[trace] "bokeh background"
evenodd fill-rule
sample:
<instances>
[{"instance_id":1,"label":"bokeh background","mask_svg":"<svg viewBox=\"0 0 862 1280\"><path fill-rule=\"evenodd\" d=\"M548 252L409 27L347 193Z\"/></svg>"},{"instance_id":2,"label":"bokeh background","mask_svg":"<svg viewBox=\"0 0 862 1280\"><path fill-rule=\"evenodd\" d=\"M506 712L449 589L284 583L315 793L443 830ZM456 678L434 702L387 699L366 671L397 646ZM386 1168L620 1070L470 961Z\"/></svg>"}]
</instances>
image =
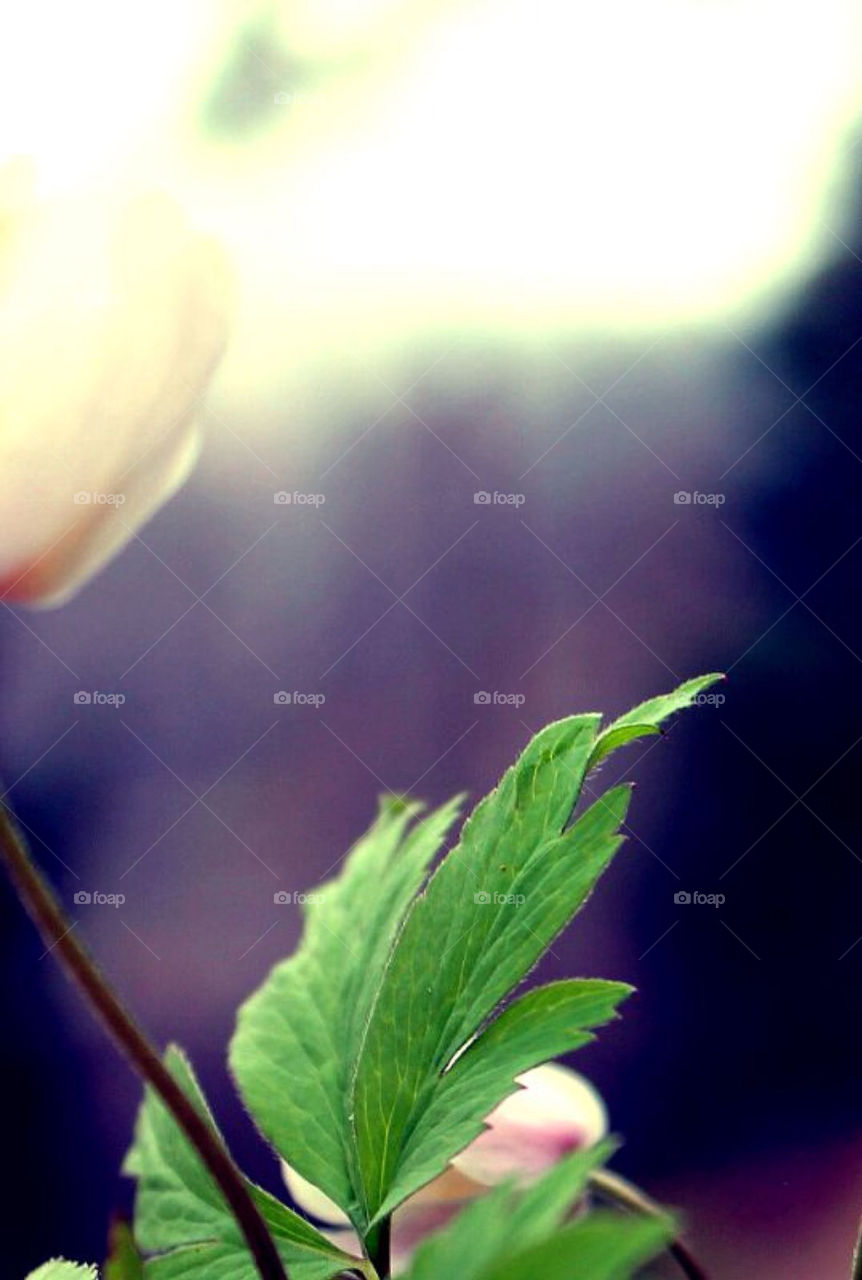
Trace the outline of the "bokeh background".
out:
<instances>
[{"instance_id":1,"label":"bokeh background","mask_svg":"<svg viewBox=\"0 0 862 1280\"><path fill-rule=\"evenodd\" d=\"M189 1049L241 1164L273 1190L279 1175L232 1093L224 1061L236 1006L298 941L298 908L274 903L275 891L303 892L330 872L369 821L381 790L412 791L436 803L462 787L483 795L537 727L574 710L619 711L698 672L727 670L720 697L607 765L598 783L637 779L628 845L538 977L578 973L632 981L640 994L576 1064L600 1086L624 1143L617 1167L684 1212L692 1246L715 1277L812 1280L846 1276L862 1196L858 1021L862 955L862 845L856 801L862 749L859 572L862 561L862 187L858 12L835 0L803 13L761 0L592 4L284 0L270 5L153 5L140 14L99 4L23 8L9 20L1 83L9 150L35 152L48 194L87 184L165 184L233 251L241 297L233 348L204 410L209 440L194 479L106 573L56 613L0 612L3 786L84 937L154 1036ZM20 1275L52 1253L99 1258L109 1214L130 1196L118 1174L140 1090L61 977L6 887L0 890L7 1157L4 1273ZM79 891L125 894L121 909L74 902ZM726 897L720 908L674 901L692 890ZM123 694L124 704L75 702L77 692ZM475 702L477 692L519 695L520 704Z\"/></svg>"}]
</instances>

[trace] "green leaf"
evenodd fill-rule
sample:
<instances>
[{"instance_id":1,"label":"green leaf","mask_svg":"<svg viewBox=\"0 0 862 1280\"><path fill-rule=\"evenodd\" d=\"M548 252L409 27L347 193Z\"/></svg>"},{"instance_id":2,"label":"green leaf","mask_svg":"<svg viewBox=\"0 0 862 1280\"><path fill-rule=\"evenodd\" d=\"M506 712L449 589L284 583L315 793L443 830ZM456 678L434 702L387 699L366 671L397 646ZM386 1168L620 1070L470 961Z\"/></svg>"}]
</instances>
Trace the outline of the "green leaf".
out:
<instances>
[{"instance_id":1,"label":"green leaf","mask_svg":"<svg viewBox=\"0 0 862 1280\"><path fill-rule=\"evenodd\" d=\"M389 1199L395 1203L403 1198L402 1187L413 1185L420 1186L434 1177L455 1153L451 1133L458 1132L458 1151L484 1130L483 1119L501 1098L512 1092L514 1078L528 1068L586 1044L594 1038L587 1029L614 1019L616 1006L633 991L624 984L591 980L568 980L532 990L508 1006L466 1050L443 1077L405 1147L397 1183ZM381 1212L388 1212L388 1200Z\"/></svg>"},{"instance_id":2,"label":"green leaf","mask_svg":"<svg viewBox=\"0 0 862 1280\"><path fill-rule=\"evenodd\" d=\"M422 1242L414 1255L407 1280L438 1280L457 1275L460 1280L474 1280L500 1258L544 1240L560 1227L585 1190L590 1173L607 1160L614 1149L613 1142L606 1142L565 1157L526 1191L518 1191L509 1183L494 1188L471 1203L444 1228Z\"/></svg>"},{"instance_id":3,"label":"green leaf","mask_svg":"<svg viewBox=\"0 0 862 1280\"><path fill-rule=\"evenodd\" d=\"M343 875L322 887L320 900L308 910L301 949L276 969L240 1012L231 1050L231 1069L258 1125L291 1166L343 1208L366 1241L394 1208L442 1170L482 1129L483 1117L515 1089L515 1077L535 1064L580 1046L629 991L620 985L587 981L553 984L502 1007L584 902L619 846L629 798L629 788L616 786L571 822L586 772L616 745L655 730L661 720L690 703L716 676L687 682L677 692L647 702L600 733L599 715L572 716L542 730L464 825L459 842L419 890L456 811L450 805L415 826L417 806L389 803L348 859Z\"/></svg>"},{"instance_id":4,"label":"green leaf","mask_svg":"<svg viewBox=\"0 0 862 1280\"><path fill-rule=\"evenodd\" d=\"M104 1280L143 1280L144 1274L142 1258L135 1243L131 1229L125 1221L115 1220L111 1227L109 1238L109 1256L104 1267Z\"/></svg>"},{"instance_id":5,"label":"green leaf","mask_svg":"<svg viewBox=\"0 0 862 1280\"><path fill-rule=\"evenodd\" d=\"M417 1248L405 1280L441 1280L445 1277L458 1277L458 1280L475 1280L484 1268L498 1257L507 1227L506 1215L513 1202L510 1186L501 1186L479 1197L462 1210L450 1224L424 1239Z\"/></svg>"},{"instance_id":6,"label":"green leaf","mask_svg":"<svg viewBox=\"0 0 862 1280\"><path fill-rule=\"evenodd\" d=\"M98 1280L98 1274L95 1266L73 1263L60 1259L54 1259L44 1264L29 1274L26 1280Z\"/></svg>"},{"instance_id":7,"label":"green leaf","mask_svg":"<svg viewBox=\"0 0 862 1280\"><path fill-rule=\"evenodd\" d=\"M589 763L590 772L600 765L604 759L618 749L632 741L651 735L660 736L662 731L656 726L648 724L633 724L613 727L604 732L598 739Z\"/></svg>"},{"instance_id":8,"label":"green leaf","mask_svg":"<svg viewBox=\"0 0 862 1280\"><path fill-rule=\"evenodd\" d=\"M515 1247L522 1248L537 1242L560 1228L588 1189L589 1180L594 1171L605 1164L617 1150L618 1143L613 1137L588 1148L576 1151L562 1158L526 1190L520 1193L520 1198L509 1214L507 1219Z\"/></svg>"},{"instance_id":9,"label":"green leaf","mask_svg":"<svg viewBox=\"0 0 862 1280\"><path fill-rule=\"evenodd\" d=\"M354 1201L346 1106L350 1072L361 1033L401 921L460 808L457 798L410 829L422 806L384 800L377 820L348 856L341 876L321 886L319 896L305 908L306 924L302 947L295 955L277 966L259 991L241 1008L230 1052L231 1068L246 1103L264 1135L298 1171L349 1213Z\"/></svg>"},{"instance_id":10,"label":"green leaf","mask_svg":"<svg viewBox=\"0 0 862 1280\"><path fill-rule=\"evenodd\" d=\"M668 1218L629 1217L597 1210L574 1222L547 1239L509 1256L505 1256L481 1272L477 1280L576 1280L627 1280L643 1265L663 1250L673 1237L673 1225Z\"/></svg>"},{"instance_id":11,"label":"green leaf","mask_svg":"<svg viewBox=\"0 0 862 1280\"><path fill-rule=\"evenodd\" d=\"M633 1217L594 1211L566 1223L584 1195L590 1175L612 1153L612 1142L574 1154L563 1159L526 1192L517 1192L510 1184L494 1189L470 1205L444 1229L423 1242L416 1251L406 1280L493 1280L626 1280L645 1262L660 1252L673 1239L673 1225L669 1217Z\"/></svg>"},{"instance_id":12,"label":"green leaf","mask_svg":"<svg viewBox=\"0 0 862 1280\"><path fill-rule=\"evenodd\" d=\"M239 1228L213 1179L159 1097L149 1087L139 1114L134 1142L123 1169L138 1180L134 1234L143 1252L164 1255L145 1263L145 1275L163 1280L225 1276L233 1280L258 1280L257 1272ZM270 1195L249 1183L249 1188L268 1225L293 1280L326 1280L357 1264L308 1223ZM166 1055L166 1065L194 1105L218 1133L188 1061L178 1048L171 1046Z\"/></svg>"},{"instance_id":13,"label":"green leaf","mask_svg":"<svg viewBox=\"0 0 862 1280\"><path fill-rule=\"evenodd\" d=\"M674 691L646 701L613 722L598 738L589 763L589 770L594 769L612 752L629 742L641 737L660 733L662 722L677 712L693 705L698 695L717 682L725 678L722 673L712 673L686 681Z\"/></svg>"},{"instance_id":14,"label":"green leaf","mask_svg":"<svg viewBox=\"0 0 862 1280\"><path fill-rule=\"evenodd\" d=\"M240 1260L236 1248L226 1244L188 1246L152 1259L146 1263L145 1274L147 1280L260 1280L259 1272L247 1254ZM281 1250L284 1262L290 1267L290 1280L296 1277L329 1277L340 1276L348 1264L344 1262L337 1266L329 1265L325 1270L321 1264L298 1264ZM350 1264L350 1275L366 1272L368 1264L354 1259Z\"/></svg>"},{"instance_id":15,"label":"green leaf","mask_svg":"<svg viewBox=\"0 0 862 1280\"><path fill-rule=\"evenodd\" d=\"M463 1112L448 1069L469 1043L475 1072L493 1076L483 1095L486 1111L514 1089L514 1074L582 1042L581 1028L569 1022L571 1038L567 1044L558 1026L534 1024L527 1051L520 1058L491 1027L470 1044L499 1004L528 973L579 908L622 841L617 831L625 816L630 790L621 786L600 799L568 830L563 830L580 787L594 739L597 717L584 717L554 725L539 735L465 826L460 844L442 864L408 917L380 989L357 1066L354 1088L354 1126L363 1213L369 1224L383 1216L435 1174L480 1131L484 1110ZM428 1110L435 1119L433 1146L426 1142ZM495 906L498 893L515 901ZM477 898L477 890L492 897L491 904Z\"/></svg>"}]
</instances>

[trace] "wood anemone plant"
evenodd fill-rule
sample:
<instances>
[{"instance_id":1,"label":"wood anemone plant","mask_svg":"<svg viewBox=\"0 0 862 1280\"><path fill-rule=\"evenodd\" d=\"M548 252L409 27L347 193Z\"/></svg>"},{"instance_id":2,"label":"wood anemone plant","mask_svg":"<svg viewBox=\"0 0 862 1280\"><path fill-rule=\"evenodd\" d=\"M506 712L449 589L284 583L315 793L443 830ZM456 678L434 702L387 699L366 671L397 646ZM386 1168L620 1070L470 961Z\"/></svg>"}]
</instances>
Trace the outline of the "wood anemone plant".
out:
<instances>
[{"instance_id":1,"label":"wood anemone plant","mask_svg":"<svg viewBox=\"0 0 862 1280\"><path fill-rule=\"evenodd\" d=\"M659 731L668 716L694 703L719 676L709 674L644 703L604 728L598 714L576 715L551 724L536 734L496 788L477 805L448 854L439 855L461 809L460 797L427 814L414 800L388 795L370 829L351 850L339 875L306 897L304 935L297 951L278 965L240 1009L228 1059L238 1090L263 1136L291 1170L351 1225L343 1243L244 1178L232 1161L187 1059L176 1046L159 1056L87 953L28 854L9 814L0 814L0 850L8 872L44 938L147 1087L124 1171L137 1181L134 1223L113 1231L104 1280L324 1280L344 1275L384 1280L392 1273L393 1216L482 1136L486 1118L518 1089L516 1077L587 1043L632 991L625 984L597 979L570 979L515 992L581 907L620 846L631 791L617 784L598 794L586 780L618 747ZM670 1215L605 1167L615 1143L605 1140L576 1148L528 1182L507 1179L474 1197L419 1243L406 1263L406 1280L572 1280L625 1280L665 1250L691 1280L706 1275L687 1250ZM96 1280L97 1268L52 1260L29 1280Z\"/></svg>"}]
</instances>

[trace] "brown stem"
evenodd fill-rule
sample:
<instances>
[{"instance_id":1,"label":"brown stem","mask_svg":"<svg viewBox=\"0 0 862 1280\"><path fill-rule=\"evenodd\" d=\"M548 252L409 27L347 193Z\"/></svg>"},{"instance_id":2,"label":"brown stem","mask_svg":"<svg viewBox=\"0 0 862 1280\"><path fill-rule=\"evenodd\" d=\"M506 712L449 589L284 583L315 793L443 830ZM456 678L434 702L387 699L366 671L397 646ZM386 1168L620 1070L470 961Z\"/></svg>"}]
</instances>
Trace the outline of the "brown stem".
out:
<instances>
[{"instance_id":1,"label":"brown stem","mask_svg":"<svg viewBox=\"0 0 862 1280\"><path fill-rule=\"evenodd\" d=\"M154 1049L73 933L74 925L67 920L52 890L32 862L7 810L0 804L0 856L19 895L35 923L49 950L55 952L69 976L76 982L95 1015L140 1076L155 1090L197 1153L222 1192L244 1236L262 1280L289 1280L265 1222L224 1145L182 1091Z\"/></svg>"},{"instance_id":2,"label":"brown stem","mask_svg":"<svg viewBox=\"0 0 862 1280\"><path fill-rule=\"evenodd\" d=\"M620 1176L605 1170L597 1170L590 1177L590 1184L595 1191L606 1199L625 1209L648 1216L665 1217L664 1210L636 1187ZM674 1258L683 1274L690 1280L708 1280L707 1274L690 1254L681 1240L677 1239L669 1245L667 1251Z\"/></svg>"}]
</instances>

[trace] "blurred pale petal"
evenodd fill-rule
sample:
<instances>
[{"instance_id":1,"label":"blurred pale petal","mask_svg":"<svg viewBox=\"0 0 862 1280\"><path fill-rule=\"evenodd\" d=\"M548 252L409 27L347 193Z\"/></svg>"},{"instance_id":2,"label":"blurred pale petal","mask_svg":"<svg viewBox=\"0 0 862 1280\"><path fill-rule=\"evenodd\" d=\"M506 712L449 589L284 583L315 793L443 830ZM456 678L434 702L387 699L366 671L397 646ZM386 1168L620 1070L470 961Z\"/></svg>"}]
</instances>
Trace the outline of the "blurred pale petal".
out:
<instances>
[{"instance_id":1,"label":"blurred pale petal","mask_svg":"<svg viewBox=\"0 0 862 1280\"><path fill-rule=\"evenodd\" d=\"M200 444L194 422L198 401L224 348L232 282L224 256L215 244L190 230L177 206L165 196L142 196L122 203L89 197L38 204L33 198L27 165L18 160L0 171L0 517L0 596L30 603L56 603L65 598L118 551L186 478Z\"/></svg>"},{"instance_id":2,"label":"blurred pale petal","mask_svg":"<svg viewBox=\"0 0 862 1280\"><path fill-rule=\"evenodd\" d=\"M331 1199L282 1160L282 1174L291 1197L299 1209L321 1222L341 1227L349 1225L349 1219Z\"/></svg>"},{"instance_id":3,"label":"blurred pale petal","mask_svg":"<svg viewBox=\"0 0 862 1280\"><path fill-rule=\"evenodd\" d=\"M525 1073L517 1078L522 1087L493 1111L487 1120L489 1128L452 1162L457 1172L486 1187L512 1177L524 1182L535 1178L569 1152L595 1143L607 1131L607 1118L604 1104L595 1089L580 1075L558 1064L548 1063Z\"/></svg>"}]
</instances>

